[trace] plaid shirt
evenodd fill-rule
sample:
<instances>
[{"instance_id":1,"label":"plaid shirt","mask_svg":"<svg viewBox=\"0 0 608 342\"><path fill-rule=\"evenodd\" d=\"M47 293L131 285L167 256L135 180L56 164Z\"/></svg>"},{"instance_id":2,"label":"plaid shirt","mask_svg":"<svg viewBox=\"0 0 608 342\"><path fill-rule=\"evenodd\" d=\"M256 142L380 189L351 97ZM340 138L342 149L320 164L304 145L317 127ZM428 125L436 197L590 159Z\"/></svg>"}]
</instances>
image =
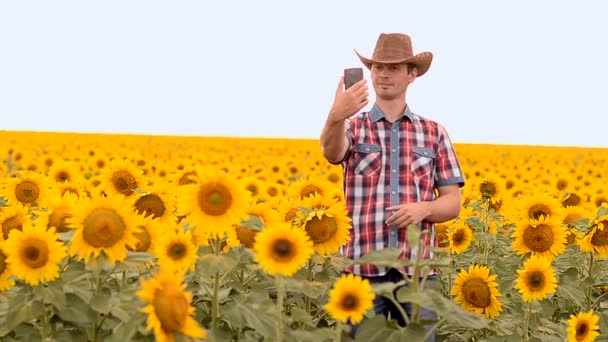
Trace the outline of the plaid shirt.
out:
<instances>
[{"instance_id":1,"label":"plaid shirt","mask_svg":"<svg viewBox=\"0 0 608 342\"><path fill-rule=\"evenodd\" d=\"M357 259L372 251L396 246L404 251L399 258L415 259L417 251L407 244L407 230L389 227L384 223L390 214L385 208L399 204L435 200L435 187L457 184L464 187L464 177L446 130L439 124L412 113L408 105L401 117L391 124L376 104L370 112L364 112L346 121L346 133L349 144L348 150L341 163L344 171L344 190L347 209L352 220L351 240L341 249L343 255L352 259ZM426 246L437 245L436 237L433 224L425 221L420 224L421 231L431 230L431 234L423 234L421 255L424 260L434 257ZM389 269L372 265L359 265L355 264L344 271L366 276L375 276L384 275ZM412 269L404 267L400 271L411 275Z\"/></svg>"}]
</instances>

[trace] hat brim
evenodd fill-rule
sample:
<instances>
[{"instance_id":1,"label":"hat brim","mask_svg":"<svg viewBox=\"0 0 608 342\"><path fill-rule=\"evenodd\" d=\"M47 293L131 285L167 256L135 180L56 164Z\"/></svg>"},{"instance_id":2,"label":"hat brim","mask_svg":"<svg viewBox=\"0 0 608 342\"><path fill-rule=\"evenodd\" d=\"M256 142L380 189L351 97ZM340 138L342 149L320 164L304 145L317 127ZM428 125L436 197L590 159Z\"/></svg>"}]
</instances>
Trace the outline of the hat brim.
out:
<instances>
[{"instance_id":1,"label":"hat brim","mask_svg":"<svg viewBox=\"0 0 608 342\"><path fill-rule=\"evenodd\" d=\"M419 77L423 75L427 72L430 67L433 58L433 54L430 52L423 52L413 56L405 59L389 60L378 60L370 59L366 58L361 55L355 50L355 52L363 64L370 70L373 63L387 64L391 64L410 63L416 65L417 69L417 76Z\"/></svg>"}]
</instances>

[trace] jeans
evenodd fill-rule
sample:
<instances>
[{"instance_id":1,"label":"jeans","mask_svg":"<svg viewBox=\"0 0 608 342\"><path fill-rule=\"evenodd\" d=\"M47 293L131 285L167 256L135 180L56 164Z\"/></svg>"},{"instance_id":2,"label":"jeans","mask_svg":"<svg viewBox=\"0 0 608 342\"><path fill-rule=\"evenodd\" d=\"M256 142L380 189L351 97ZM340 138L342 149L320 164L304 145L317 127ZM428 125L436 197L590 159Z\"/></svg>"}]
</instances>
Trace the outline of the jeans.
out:
<instances>
[{"instance_id":1,"label":"jeans","mask_svg":"<svg viewBox=\"0 0 608 342\"><path fill-rule=\"evenodd\" d=\"M381 314L388 317L389 313L391 318L395 320L400 327L405 327L406 323L399 310L393 302L384 296L376 296L373 302L374 310L377 315ZM382 276L370 277L362 276L362 278L367 279L372 284L376 284L390 282L396 283L404 280L404 275L392 267L386 274ZM419 308L419 318L423 321L435 321L439 318L435 312L422 307ZM410 319L412 315L412 304L408 302L409 303L400 303L403 309ZM428 277L425 284L430 285L431 282L437 282L437 275L433 275ZM351 331L350 335L353 339L355 335L359 325L351 325ZM434 332L427 341L431 342L435 342L436 335ZM396 294L402 286L399 286L394 290L393 294L396 299ZM433 324L424 327L427 331L433 328ZM405 284L404 286L409 286L409 284Z\"/></svg>"}]
</instances>

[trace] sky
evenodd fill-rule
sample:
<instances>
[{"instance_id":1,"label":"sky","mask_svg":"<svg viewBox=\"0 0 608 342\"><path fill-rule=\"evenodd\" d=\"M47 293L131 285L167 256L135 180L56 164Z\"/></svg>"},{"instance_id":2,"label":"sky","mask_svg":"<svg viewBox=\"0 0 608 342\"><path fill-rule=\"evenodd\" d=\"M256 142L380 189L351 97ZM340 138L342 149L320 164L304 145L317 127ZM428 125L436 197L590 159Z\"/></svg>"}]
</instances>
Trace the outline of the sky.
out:
<instances>
[{"instance_id":1,"label":"sky","mask_svg":"<svg viewBox=\"0 0 608 342\"><path fill-rule=\"evenodd\" d=\"M414 53L429 51L435 56L428 73L416 80L407 91L407 102L413 112L443 124L454 143L474 143L608 147L606 98L608 73L607 21L608 5L603 1L340 1L156 1L152 0L56 1L0 1L0 130L122 133L180 135L301 138L318 139L344 68L363 67L353 50L371 58L379 33L399 32L411 35ZM370 110L375 96L372 89L369 104L364 110ZM370 81L369 71L365 68L365 78Z\"/></svg>"}]
</instances>

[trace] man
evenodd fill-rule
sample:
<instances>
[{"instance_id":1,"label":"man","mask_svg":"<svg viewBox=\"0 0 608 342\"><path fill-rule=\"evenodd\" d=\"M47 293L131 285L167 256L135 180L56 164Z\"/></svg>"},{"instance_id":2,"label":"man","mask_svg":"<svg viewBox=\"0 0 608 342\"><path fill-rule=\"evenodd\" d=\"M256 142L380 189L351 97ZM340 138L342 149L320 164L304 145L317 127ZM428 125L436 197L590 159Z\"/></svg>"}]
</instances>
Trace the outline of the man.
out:
<instances>
[{"instance_id":1,"label":"man","mask_svg":"<svg viewBox=\"0 0 608 342\"><path fill-rule=\"evenodd\" d=\"M372 251L387 248L399 248L403 250L402 257L415 259L417 251L408 245L405 227L411 224L418 225L421 231L431 233L422 235L422 259L428 259L432 257L428 247L437 245L433 224L450 220L459 214L461 201L459 187L464 186L464 180L461 169L446 130L438 123L414 114L406 101L406 93L410 84L428 71L433 55L427 51L414 56L410 37L403 34L380 34L372 58L368 59L356 52L362 62L371 72L371 79L376 95L376 101L370 111L353 116L368 104L368 88L364 79L344 91L344 78L340 80L334 101L321 135L321 143L324 156L330 163L343 165L345 202L353 225L350 241L341 249L346 257L357 259ZM355 265L345 270L369 279L371 283L403 281L403 274L412 275L412 269L405 267L399 270L365 265ZM390 314L404 327L405 321L395 306L384 297L377 297L374 304L376 313ZM432 312L421 313L429 318ZM410 309L410 305L404 305L406 312Z\"/></svg>"}]
</instances>

